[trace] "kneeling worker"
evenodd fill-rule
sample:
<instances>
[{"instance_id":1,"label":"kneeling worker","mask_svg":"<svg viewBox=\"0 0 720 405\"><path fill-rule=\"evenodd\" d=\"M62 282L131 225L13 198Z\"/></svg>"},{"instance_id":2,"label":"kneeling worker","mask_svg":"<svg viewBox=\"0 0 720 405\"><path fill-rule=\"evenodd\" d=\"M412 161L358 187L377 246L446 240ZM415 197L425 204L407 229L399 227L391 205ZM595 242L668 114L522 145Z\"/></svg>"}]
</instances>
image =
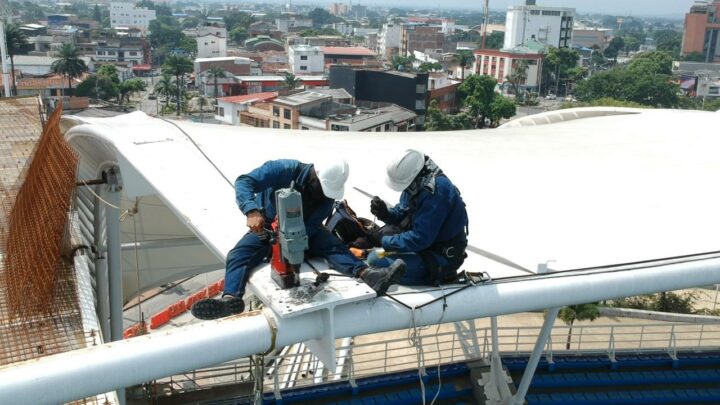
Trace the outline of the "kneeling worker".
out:
<instances>
[{"instance_id":1,"label":"kneeling worker","mask_svg":"<svg viewBox=\"0 0 720 405\"><path fill-rule=\"evenodd\" d=\"M387 164L386 184L395 191L402 191L399 203L390 209L378 196L372 199L370 208L372 214L385 223L399 228L399 233L385 236L373 242L377 246L381 246L388 256L382 258L377 250L370 253L367 263L373 266L389 266L393 261L403 259L407 265L406 275L400 280L400 284L409 285L433 285L454 281L457 277L457 272L466 257L468 217L465 206L459 191L436 164L427 156L417 150L407 150Z\"/></svg>"},{"instance_id":2,"label":"kneeling worker","mask_svg":"<svg viewBox=\"0 0 720 405\"><path fill-rule=\"evenodd\" d=\"M267 162L249 173L239 176L235 182L236 200L240 209L247 218L247 225L250 229L227 255L224 293L220 299L205 299L194 304L190 312L198 319L214 319L243 312L244 308L243 298L250 271L271 255L271 246L265 228L269 227L276 215L274 194L276 190L289 187L294 180L296 190L301 193L305 227L309 243L308 255L325 258L335 270L361 278L379 295L383 295L389 286L395 283L405 274L405 263L400 261L384 268L370 268L362 261L356 258L342 242L323 227L322 223L331 213L334 201L343 197L345 183L349 174L348 164L343 160L325 164L307 164L294 160L277 160Z\"/></svg>"}]
</instances>

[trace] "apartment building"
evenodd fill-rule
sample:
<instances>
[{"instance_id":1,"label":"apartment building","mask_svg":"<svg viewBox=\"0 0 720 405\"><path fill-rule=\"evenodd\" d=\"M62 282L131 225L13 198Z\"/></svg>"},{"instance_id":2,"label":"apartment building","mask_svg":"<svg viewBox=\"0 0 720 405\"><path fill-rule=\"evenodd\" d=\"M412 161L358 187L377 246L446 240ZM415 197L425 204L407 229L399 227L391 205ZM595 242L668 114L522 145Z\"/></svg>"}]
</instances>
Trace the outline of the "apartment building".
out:
<instances>
[{"instance_id":1,"label":"apartment building","mask_svg":"<svg viewBox=\"0 0 720 405\"><path fill-rule=\"evenodd\" d=\"M513 6L508 8L506 19L506 29L503 49L511 49L526 44L532 40L551 46L559 48L569 48L572 44L572 40L575 12L575 8L547 7L535 5L535 0L527 0L525 5Z\"/></svg>"},{"instance_id":2,"label":"apartment building","mask_svg":"<svg viewBox=\"0 0 720 405\"><path fill-rule=\"evenodd\" d=\"M695 53L701 54L705 56L705 62L720 62L720 0L711 1L698 1L691 7L690 12L685 15L684 32L682 46L682 54L687 55Z\"/></svg>"},{"instance_id":3,"label":"apartment building","mask_svg":"<svg viewBox=\"0 0 720 405\"><path fill-rule=\"evenodd\" d=\"M133 27L145 31L149 28L149 22L156 19L156 12L145 7L137 7L134 2L110 2L110 23L113 28L120 27Z\"/></svg>"}]
</instances>

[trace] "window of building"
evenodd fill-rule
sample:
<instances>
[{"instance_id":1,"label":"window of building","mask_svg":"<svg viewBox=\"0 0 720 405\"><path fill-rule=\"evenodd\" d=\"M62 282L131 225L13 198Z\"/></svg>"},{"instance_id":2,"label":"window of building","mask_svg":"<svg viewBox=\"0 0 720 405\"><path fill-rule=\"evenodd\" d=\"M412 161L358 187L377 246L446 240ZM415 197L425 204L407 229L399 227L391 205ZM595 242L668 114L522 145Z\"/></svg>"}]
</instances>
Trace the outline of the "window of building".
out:
<instances>
[{"instance_id":1,"label":"window of building","mask_svg":"<svg viewBox=\"0 0 720 405\"><path fill-rule=\"evenodd\" d=\"M540 15L540 10L530 10L530 14L533 15Z\"/></svg>"},{"instance_id":2,"label":"window of building","mask_svg":"<svg viewBox=\"0 0 720 405\"><path fill-rule=\"evenodd\" d=\"M708 88L708 95L720 95L720 87L714 87L714 86Z\"/></svg>"},{"instance_id":3,"label":"window of building","mask_svg":"<svg viewBox=\"0 0 720 405\"><path fill-rule=\"evenodd\" d=\"M284 114L284 118L287 119L291 119L291 110L286 108L285 108L283 112Z\"/></svg>"},{"instance_id":4,"label":"window of building","mask_svg":"<svg viewBox=\"0 0 720 405\"><path fill-rule=\"evenodd\" d=\"M283 127L283 129L291 129L291 125L289 124L284 124Z\"/></svg>"},{"instance_id":5,"label":"window of building","mask_svg":"<svg viewBox=\"0 0 720 405\"><path fill-rule=\"evenodd\" d=\"M280 116L280 112L279 107L275 106L273 106L273 116L278 117Z\"/></svg>"},{"instance_id":6,"label":"window of building","mask_svg":"<svg viewBox=\"0 0 720 405\"><path fill-rule=\"evenodd\" d=\"M131 51L129 52L130 56L137 56L138 53L135 51Z\"/></svg>"},{"instance_id":7,"label":"window of building","mask_svg":"<svg viewBox=\"0 0 720 405\"><path fill-rule=\"evenodd\" d=\"M416 110L424 110L425 108L425 100L423 99L419 100L416 100L415 107Z\"/></svg>"},{"instance_id":8,"label":"window of building","mask_svg":"<svg viewBox=\"0 0 720 405\"><path fill-rule=\"evenodd\" d=\"M217 110L217 115L222 116L224 116L224 108L222 107L218 107Z\"/></svg>"},{"instance_id":9,"label":"window of building","mask_svg":"<svg viewBox=\"0 0 720 405\"><path fill-rule=\"evenodd\" d=\"M308 67L306 66L300 66L300 70L303 71L307 71L308 69Z\"/></svg>"},{"instance_id":10,"label":"window of building","mask_svg":"<svg viewBox=\"0 0 720 405\"><path fill-rule=\"evenodd\" d=\"M302 55L301 57L300 55L300 60L303 60L304 61L308 59L306 55Z\"/></svg>"},{"instance_id":11,"label":"window of building","mask_svg":"<svg viewBox=\"0 0 720 405\"><path fill-rule=\"evenodd\" d=\"M275 128L280 128L280 124L279 121L273 121L272 127Z\"/></svg>"},{"instance_id":12,"label":"window of building","mask_svg":"<svg viewBox=\"0 0 720 405\"><path fill-rule=\"evenodd\" d=\"M302 125L301 130L309 130L309 127L303 126Z\"/></svg>"},{"instance_id":13,"label":"window of building","mask_svg":"<svg viewBox=\"0 0 720 405\"><path fill-rule=\"evenodd\" d=\"M375 132L381 132L381 126L379 126L375 128Z\"/></svg>"},{"instance_id":14,"label":"window of building","mask_svg":"<svg viewBox=\"0 0 720 405\"><path fill-rule=\"evenodd\" d=\"M349 127L344 125L332 124L331 127L331 131L349 131Z\"/></svg>"},{"instance_id":15,"label":"window of building","mask_svg":"<svg viewBox=\"0 0 720 405\"><path fill-rule=\"evenodd\" d=\"M426 85L424 84L416 84L416 93L421 94L425 92L426 90Z\"/></svg>"},{"instance_id":16,"label":"window of building","mask_svg":"<svg viewBox=\"0 0 720 405\"><path fill-rule=\"evenodd\" d=\"M384 128L386 132L389 131L390 131L390 125L388 122L386 125L385 123L385 128Z\"/></svg>"},{"instance_id":17,"label":"window of building","mask_svg":"<svg viewBox=\"0 0 720 405\"><path fill-rule=\"evenodd\" d=\"M560 16L562 12L558 11L548 10L543 10L542 13L543 16Z\"/></svg>"}]
</instances>

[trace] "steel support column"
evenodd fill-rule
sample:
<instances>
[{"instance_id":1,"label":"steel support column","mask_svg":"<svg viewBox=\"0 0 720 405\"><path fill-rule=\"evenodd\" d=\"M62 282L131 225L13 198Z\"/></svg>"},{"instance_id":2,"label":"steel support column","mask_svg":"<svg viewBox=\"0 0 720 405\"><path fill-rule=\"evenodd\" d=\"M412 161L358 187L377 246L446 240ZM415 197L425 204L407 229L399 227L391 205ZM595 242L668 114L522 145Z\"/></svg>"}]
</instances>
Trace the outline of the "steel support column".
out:
<instances>
[{"instance_id":1,"label":"steel support column","mask_svg":"<svg viewBox=\"0 0 720 405\"><path fill-rule=\"evenodd\" d=\"M98 316L104 342L110 342L109 310L109 294L108 271L106 255L106 249L105 236L103 231L105 228L104 224L105 216L104 204L98 197L94 198L93 217L93 230L94 244L96 249L95 262L97 304ZM98 186L96 190L96 195L102 193L100 188L104 186Z\"/></svg>"},{"instance_id":2,"label":"steel support column","mask_svg":"<svg viewBox=\"0 0 720 405\"><path fill-rule=\"evenodd\" d=\"M105 208L105 215L107 239L107 260L109 287L110 327L111 341L118 341L123 339L123 306L121 241L119 216L121 200L120 196L121 186L119 174L116 168L110 168L107 173L108 184L103 195L108 204ZM118 401L121 405L125 405L125 392L124 387L117 390Z\"/></svg>"},{"instance_id":3,"label":"steel support column","mask_svg":"<svg viewBox=\"0 0 720 405\"><path fill-rule=\"evenodd\" d=\"M499 337L497 319L496 315L491 317L492 343L492 349L489 381L484 386L484 391L488 404L504 404L511 400L512 396L508 384L507 377L502 367L501 358L499 348Z\"/></svg>"},{"instance_id":4,"label":"steel support column","mask_svg":"<svg viewBox=\"0 0 720 405\"><path fill-rule=\"evenodd\" d=\"M559 306L548 310L546 317L532 353L527 365L521 381L513 400L513 404L518 405L524 404L525 397L545 346L547 342L560 309Z\"/></svg>"}]
</instances>

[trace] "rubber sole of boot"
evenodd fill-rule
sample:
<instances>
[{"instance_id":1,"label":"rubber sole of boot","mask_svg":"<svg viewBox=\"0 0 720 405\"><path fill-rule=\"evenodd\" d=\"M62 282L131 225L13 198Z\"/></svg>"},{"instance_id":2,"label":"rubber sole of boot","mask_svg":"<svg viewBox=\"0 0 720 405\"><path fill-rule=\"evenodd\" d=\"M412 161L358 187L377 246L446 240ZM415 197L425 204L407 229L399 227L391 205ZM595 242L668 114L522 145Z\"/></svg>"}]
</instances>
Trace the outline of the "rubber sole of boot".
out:
<instances>
[{"instance_id":1,"label":"rubber sole of boot","mask_svg":"<svg viewBox=\"0 0 720 405\"><path fill-rule=\"evenodd\" d=\"M221 318L235 314L242 313L244 309L244 303L242 299L225 300L215 299L205 299L195 303L191 309L191 314L196 318L203 320L212 320Z\"/></svg>"},{"instance_id":2,"label":"rubber sole of boot","mask_svg":"<svg viewBox=\"0 0 720 405\"><path fill-rule=\"evenodd\" d=\"M391 275L388 279L382 282L376 291L376 295L379 296L385 295L386 291L391 285L396 284L400 281L405 274L406 270L406 264L403 260L397 259L388 267L389 271Z\"/></svg>"}]
</instances>

